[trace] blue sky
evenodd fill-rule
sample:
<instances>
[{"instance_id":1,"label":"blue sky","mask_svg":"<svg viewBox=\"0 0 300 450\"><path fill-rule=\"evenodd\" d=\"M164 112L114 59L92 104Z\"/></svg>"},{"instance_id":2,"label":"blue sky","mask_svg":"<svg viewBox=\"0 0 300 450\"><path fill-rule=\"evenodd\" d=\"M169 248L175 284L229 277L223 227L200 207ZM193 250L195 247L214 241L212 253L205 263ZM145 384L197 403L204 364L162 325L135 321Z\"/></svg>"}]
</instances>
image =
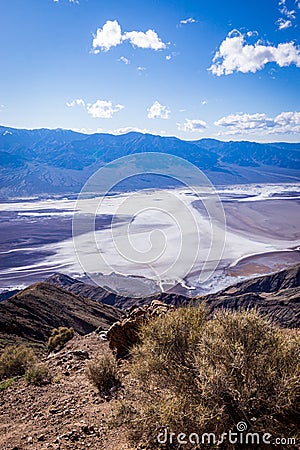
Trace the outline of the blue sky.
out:
<instances>
[{"instance_id":1,"label":"blue sky","mask_svg":"<svg viewBox=\"0 0 300 450\"><path fill-rule=\"evenodd\" d=\"M2 0L0 8L1 67L0 74L0 124L20 128L64 128L87 132L104 132L119 133L134 130L189 139L212 137L223 140L300 141L300 0L202 1L149 0L145 2L112 0L105 2L101 0Z\"/></svg>"}]
</instances>

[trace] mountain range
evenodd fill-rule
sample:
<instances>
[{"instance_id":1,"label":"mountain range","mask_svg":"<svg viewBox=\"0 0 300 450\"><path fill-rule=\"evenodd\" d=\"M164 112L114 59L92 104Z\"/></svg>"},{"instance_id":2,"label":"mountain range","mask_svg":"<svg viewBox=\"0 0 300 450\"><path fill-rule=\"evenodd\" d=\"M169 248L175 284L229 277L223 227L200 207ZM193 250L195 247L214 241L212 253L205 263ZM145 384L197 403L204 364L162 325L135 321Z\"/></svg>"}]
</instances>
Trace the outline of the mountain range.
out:
<instances>
[{"instance_id":1,"label":"mountain range","mask_svg":"<svg viewBox=\"0 0 300 450\"><path fill-rule=\"evenodd\" d=\"M184 158L205 172L212 182L217 185L247 183L298 182L300 178L300 168L299 163L300 143L259 143L243 141L239 142L224 142L213 139L204 139L193 141L184 141L174 137L165 137L133 132L122 135L113 135L100 133L88 135L68 130L57 129L53 130L47 129L25 130L0 126L0 196L4 199L12 197L48 194L65 194L78 193L91 175L103 165L123 156L144 152L166 153ZM131 188L158 187L158 184L171 182L144 177L131 182Z\"/></svg>"}]
</instances>

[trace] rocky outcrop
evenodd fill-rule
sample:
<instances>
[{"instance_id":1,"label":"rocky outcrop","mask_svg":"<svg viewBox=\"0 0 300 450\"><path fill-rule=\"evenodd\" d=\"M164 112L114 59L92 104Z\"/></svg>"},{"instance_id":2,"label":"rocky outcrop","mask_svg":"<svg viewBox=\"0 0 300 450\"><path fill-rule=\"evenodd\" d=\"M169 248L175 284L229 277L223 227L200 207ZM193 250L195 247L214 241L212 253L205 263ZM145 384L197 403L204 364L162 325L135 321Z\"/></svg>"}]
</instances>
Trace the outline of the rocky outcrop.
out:
<instances>
[{"instance_id":1,"label":"rocky outcrop","mask_svg":"<svg viewBox=\"0 0 300 450\"><path fill-rule=\"evenodd\" d=\"M109 345L112 350L116 352L117 357L123 357L127 355L132 346L139 342L139 332L141 325L149 320L153 317L159 316L168 312L173 306L164 304L164 303L158 300L153 300L150 305L141 307L133 307L126 318L113 324L107 332L107 337L109 341Z\"/></svg>"}]
</instances>

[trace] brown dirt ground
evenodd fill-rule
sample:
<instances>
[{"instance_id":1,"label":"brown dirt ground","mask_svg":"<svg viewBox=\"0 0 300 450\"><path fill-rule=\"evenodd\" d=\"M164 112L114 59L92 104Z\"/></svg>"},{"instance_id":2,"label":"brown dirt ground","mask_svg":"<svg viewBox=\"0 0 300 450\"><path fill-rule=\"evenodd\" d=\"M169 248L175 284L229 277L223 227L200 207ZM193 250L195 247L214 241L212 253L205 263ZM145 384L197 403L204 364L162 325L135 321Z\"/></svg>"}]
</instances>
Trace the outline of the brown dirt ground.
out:
<instances>
[{"instance_id":1,"label":"brown dirt ground","mask_svg":"<svg viewBox=\"0 0 300 450\"><path fill-rule=\"evenodd\" d=\"M107 342L101 341L95 332L85 336L76 336L58 353L49 355L45 361L48 365L53 377L52 383L44 386L27 385L23 378L18 379L9 387L0 393L0 450L7 450L81 449L102 450L134 450L126 444L125 429L113 427L110 423L114 419L115 409L123 395L121 390L112 400L103 400L97 390L91 384L85 374L85 369L88 359L83 360L78 358L72 351L83 350L89 352L90 359L102 352L109 351Z\"/></svg>"}]
</instances>

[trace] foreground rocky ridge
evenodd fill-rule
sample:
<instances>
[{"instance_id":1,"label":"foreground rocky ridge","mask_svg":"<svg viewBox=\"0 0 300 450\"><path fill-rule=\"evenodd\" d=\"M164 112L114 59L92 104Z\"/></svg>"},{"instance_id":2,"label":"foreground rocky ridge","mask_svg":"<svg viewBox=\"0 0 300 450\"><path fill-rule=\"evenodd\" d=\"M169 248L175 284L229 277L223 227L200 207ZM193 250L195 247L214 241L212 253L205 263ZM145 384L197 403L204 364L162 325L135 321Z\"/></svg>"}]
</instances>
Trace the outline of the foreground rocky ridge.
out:
<instances>
[{"instance_id":1,"label":"foreground rocky ridge","mask_svg":"<svg viewBox=\"0 0 300 450\"><path fill-rule=\"evenodd\" d=\"M105 296L114 295L92 286L81 286L81 296L53 284L49 282L37 283L0 303L0 341L8 343L24 341L31 345L38 343L44 345L52 327L71 326L75 329L75 337L69 341L63 349L56 353L50 353L42 358L51 374L52 382L45 385L30 385L21 377L15 378L0 394L0 448L4 450L65 450L69 449L114 450L132 450L145 447L131 447L126 440L126 423L118 424L118 412L129 398L134 407L135 397L130 394L136 390L136 380L128 376L130 360L122 359L118 361L118 370L122 380L122 386L109 398L103 398L87 378L86 369L89 361L114 350L118 356L124 356L137 341L140 325L155 317L180 312L175 307L192 300L182 296L164 294L160 296L165 302L146 298L138 300L139 305L133 306L126 311L121 311L114 306L106 305L82 295L85 291L91 295L96 292L105 300ZM210 315L219 308L242 309L256 307L285 327L299 327L300 298L299 293L299 281L300 265L274 274L240 283L214 295L193 299L191 303L198 304L204 301ZM79 288L77 281L60 275L55 277L74 287ZM283 332L289 336L300 330L288 330ZM124 298L123 306L130 306L130 299ZM118 296L116 303L120 304L122 298Z\"/></svg>"},{"instance_id":2,"label":"foreground rocky ridge","mask_svg":"<svg viewBox=\"0 0 300 450\"><path fill-rule=\"evenodd\" d=\"M111 325L119 320L130 308L148 305L155 299L170 305L178 306L190 303L196 304L205 302L208 312L211 316L216 310L223 308L233 310L258 308L262 314L266 315L281 326L289 328L300 328L300 264L295 266L276 273L241 282L220 292L202 297L190 298L181 295L165 293L137 299L118 295L107 291L100 287L87 284L61 274L55 274L44 282L35 284L0 302L0 343L2 347L9 343L27 341L35 344L44 345L52 329L61 326L73 327L76 332L82 335L89 333L97 329L108 330Z\"/></svg>"}]
</instances>

